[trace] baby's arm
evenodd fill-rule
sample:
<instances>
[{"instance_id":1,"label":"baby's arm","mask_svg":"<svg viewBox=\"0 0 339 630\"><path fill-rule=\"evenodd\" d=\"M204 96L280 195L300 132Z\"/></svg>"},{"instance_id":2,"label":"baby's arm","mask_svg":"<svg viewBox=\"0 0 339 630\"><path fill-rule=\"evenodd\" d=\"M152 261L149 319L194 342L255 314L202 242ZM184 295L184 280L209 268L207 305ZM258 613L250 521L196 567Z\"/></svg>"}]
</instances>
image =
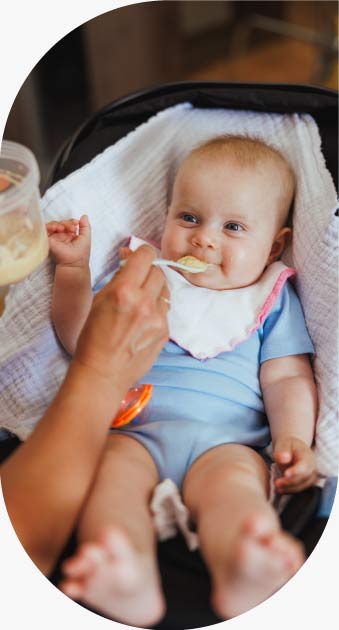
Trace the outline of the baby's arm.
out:
<instances>
[{"instance_id":1,"label":"baby's arm","mask_svg":"<svg viewBox=\"0 0 339 630\"><path fill-rule=\"evenodd\" d=\"M52 318L58 337L65 348L70 354L74 353L79 335L90 311L92 300L91 279L89 265L90 243L90 225L86 216L82 216L79 221L73 219L66 221L47 223L47 229L51 254L56 264L52 296Z\"/></svg>"},{"instance_id":2,"label":"baby's arm","mask_svg":"<svg viewBox=\"0 0 339 630\"><path fill-rule=\"evenodd\" d=\"M298 492L308 487L314 483L317 474L314 454L310 447L313 441L318 404L317 399L317 393L312 370L309 359L306 354L283 357L269 360L264 362L261 367L260 378L266 412L268 417L271 431L274 461L284 470L283 476L276 480L276 489L280 492Z\"/></svg>"}]
</instances>

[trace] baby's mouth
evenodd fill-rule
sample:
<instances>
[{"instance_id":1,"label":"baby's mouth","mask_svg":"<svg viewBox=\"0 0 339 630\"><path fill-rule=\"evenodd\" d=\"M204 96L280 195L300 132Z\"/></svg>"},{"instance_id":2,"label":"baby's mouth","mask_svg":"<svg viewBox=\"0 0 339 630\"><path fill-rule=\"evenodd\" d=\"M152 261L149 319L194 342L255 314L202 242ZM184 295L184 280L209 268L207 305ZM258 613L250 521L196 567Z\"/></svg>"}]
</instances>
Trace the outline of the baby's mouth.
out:
<instances>
[{"instance_id":1,"label":"baby's mouth","mask_svg":"<svg viewBox=\"0 0 339 630\"><path fill-rule=\"evenodd\" d=\"M211 263L208 263L199 259L194 256L190 255L187 255L180 258L175 262L177 262L184 265L189 268L190 268L196 272L198 270L202 272L206 271L208 267L210 267Z\"/></svg>"}]
</instances>

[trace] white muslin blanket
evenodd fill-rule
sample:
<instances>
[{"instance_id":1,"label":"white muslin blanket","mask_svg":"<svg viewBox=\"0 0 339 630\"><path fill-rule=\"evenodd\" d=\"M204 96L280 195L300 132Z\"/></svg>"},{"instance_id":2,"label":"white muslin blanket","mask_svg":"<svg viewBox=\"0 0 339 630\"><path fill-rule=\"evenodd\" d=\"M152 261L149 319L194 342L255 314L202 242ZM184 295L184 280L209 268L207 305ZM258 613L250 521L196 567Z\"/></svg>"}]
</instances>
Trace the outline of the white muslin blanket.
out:
<instances>
[{"instance_id":1,"label":"white muslin blanket","mask_svg":"<svg viewBox=\"0 0 339 630\"><path fill-rule=\"evenodd\" d=\"M213 136L226 133L255 135L278 147L286 156L295 171L298 183L295 203L293 244L284 257L284 263L297 269L297 289L302 302L309 331L316 349L314 367L320 403L315 446L319 469L322 475L337 475L337 447L338 371L337 352L338 310L337 297L338 263L337 218L335 214L337 198L333 182L324 162L317 125L309 115L287 115L258 113L246 111L195 109L189 104L182 104L159 113L84 166L50 188L42 200L44 220L63 219L88 214L92 227L91 273L94 285L116 264L118 247L131 233L148 240L159 241L164 223L166 209L175 170L182 159L193 147ZM50 308L53 265L47 260L41 268L23 282L11 288L6 300L6 310L0 321L0 424L24 439L29 435L55 394L67 369L68 357L56 340L50 320Z\"/></svg>"}]
</instances>

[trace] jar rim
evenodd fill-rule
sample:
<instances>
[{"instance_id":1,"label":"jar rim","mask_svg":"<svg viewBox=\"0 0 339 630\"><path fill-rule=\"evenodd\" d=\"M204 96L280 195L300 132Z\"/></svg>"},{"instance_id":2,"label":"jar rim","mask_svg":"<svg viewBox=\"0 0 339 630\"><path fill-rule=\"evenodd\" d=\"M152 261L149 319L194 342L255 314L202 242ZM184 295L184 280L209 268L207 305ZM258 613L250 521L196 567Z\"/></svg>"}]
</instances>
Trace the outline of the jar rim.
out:
<instances>
[{"instance_id":1,"label":"jar rim","mask_svg":"<svg viewBox=\"0 0 339 630\"><path fill-rule=\"evenodd\" d=\"M0 193L0 215L8 213L15 202L19 199L25 197L39 187L40 177L38 164L32 151L27 147L13 141L3 140L1 144L0 157L0 171L1 169L1 159L16 161L27 167L28 173L23 177L22 181L17 183L14 187L10 187L7 191L6 189Z\"/></svg>"}]
</instances>

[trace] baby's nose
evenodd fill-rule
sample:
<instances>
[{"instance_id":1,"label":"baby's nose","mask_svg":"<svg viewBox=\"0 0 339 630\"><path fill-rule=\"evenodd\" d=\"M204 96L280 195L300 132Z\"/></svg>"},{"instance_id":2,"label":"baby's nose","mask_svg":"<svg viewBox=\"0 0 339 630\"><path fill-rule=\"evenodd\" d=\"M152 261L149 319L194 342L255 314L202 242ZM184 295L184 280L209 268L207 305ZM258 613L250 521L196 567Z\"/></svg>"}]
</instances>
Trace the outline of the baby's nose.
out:
<instances>
[{"instance_id":1,"label":"baby's nose","mask_svg":"<svg viewBox=\"0 0 339 630\"><path fill-rule=\"evenodd\" d=\"M195 231L192 237L192 244L198 247L211 248L215 248L217 245L219 236L216 231L211 228L204 227L200 227L199 229Z\"/></svg>"}]
</instances>

